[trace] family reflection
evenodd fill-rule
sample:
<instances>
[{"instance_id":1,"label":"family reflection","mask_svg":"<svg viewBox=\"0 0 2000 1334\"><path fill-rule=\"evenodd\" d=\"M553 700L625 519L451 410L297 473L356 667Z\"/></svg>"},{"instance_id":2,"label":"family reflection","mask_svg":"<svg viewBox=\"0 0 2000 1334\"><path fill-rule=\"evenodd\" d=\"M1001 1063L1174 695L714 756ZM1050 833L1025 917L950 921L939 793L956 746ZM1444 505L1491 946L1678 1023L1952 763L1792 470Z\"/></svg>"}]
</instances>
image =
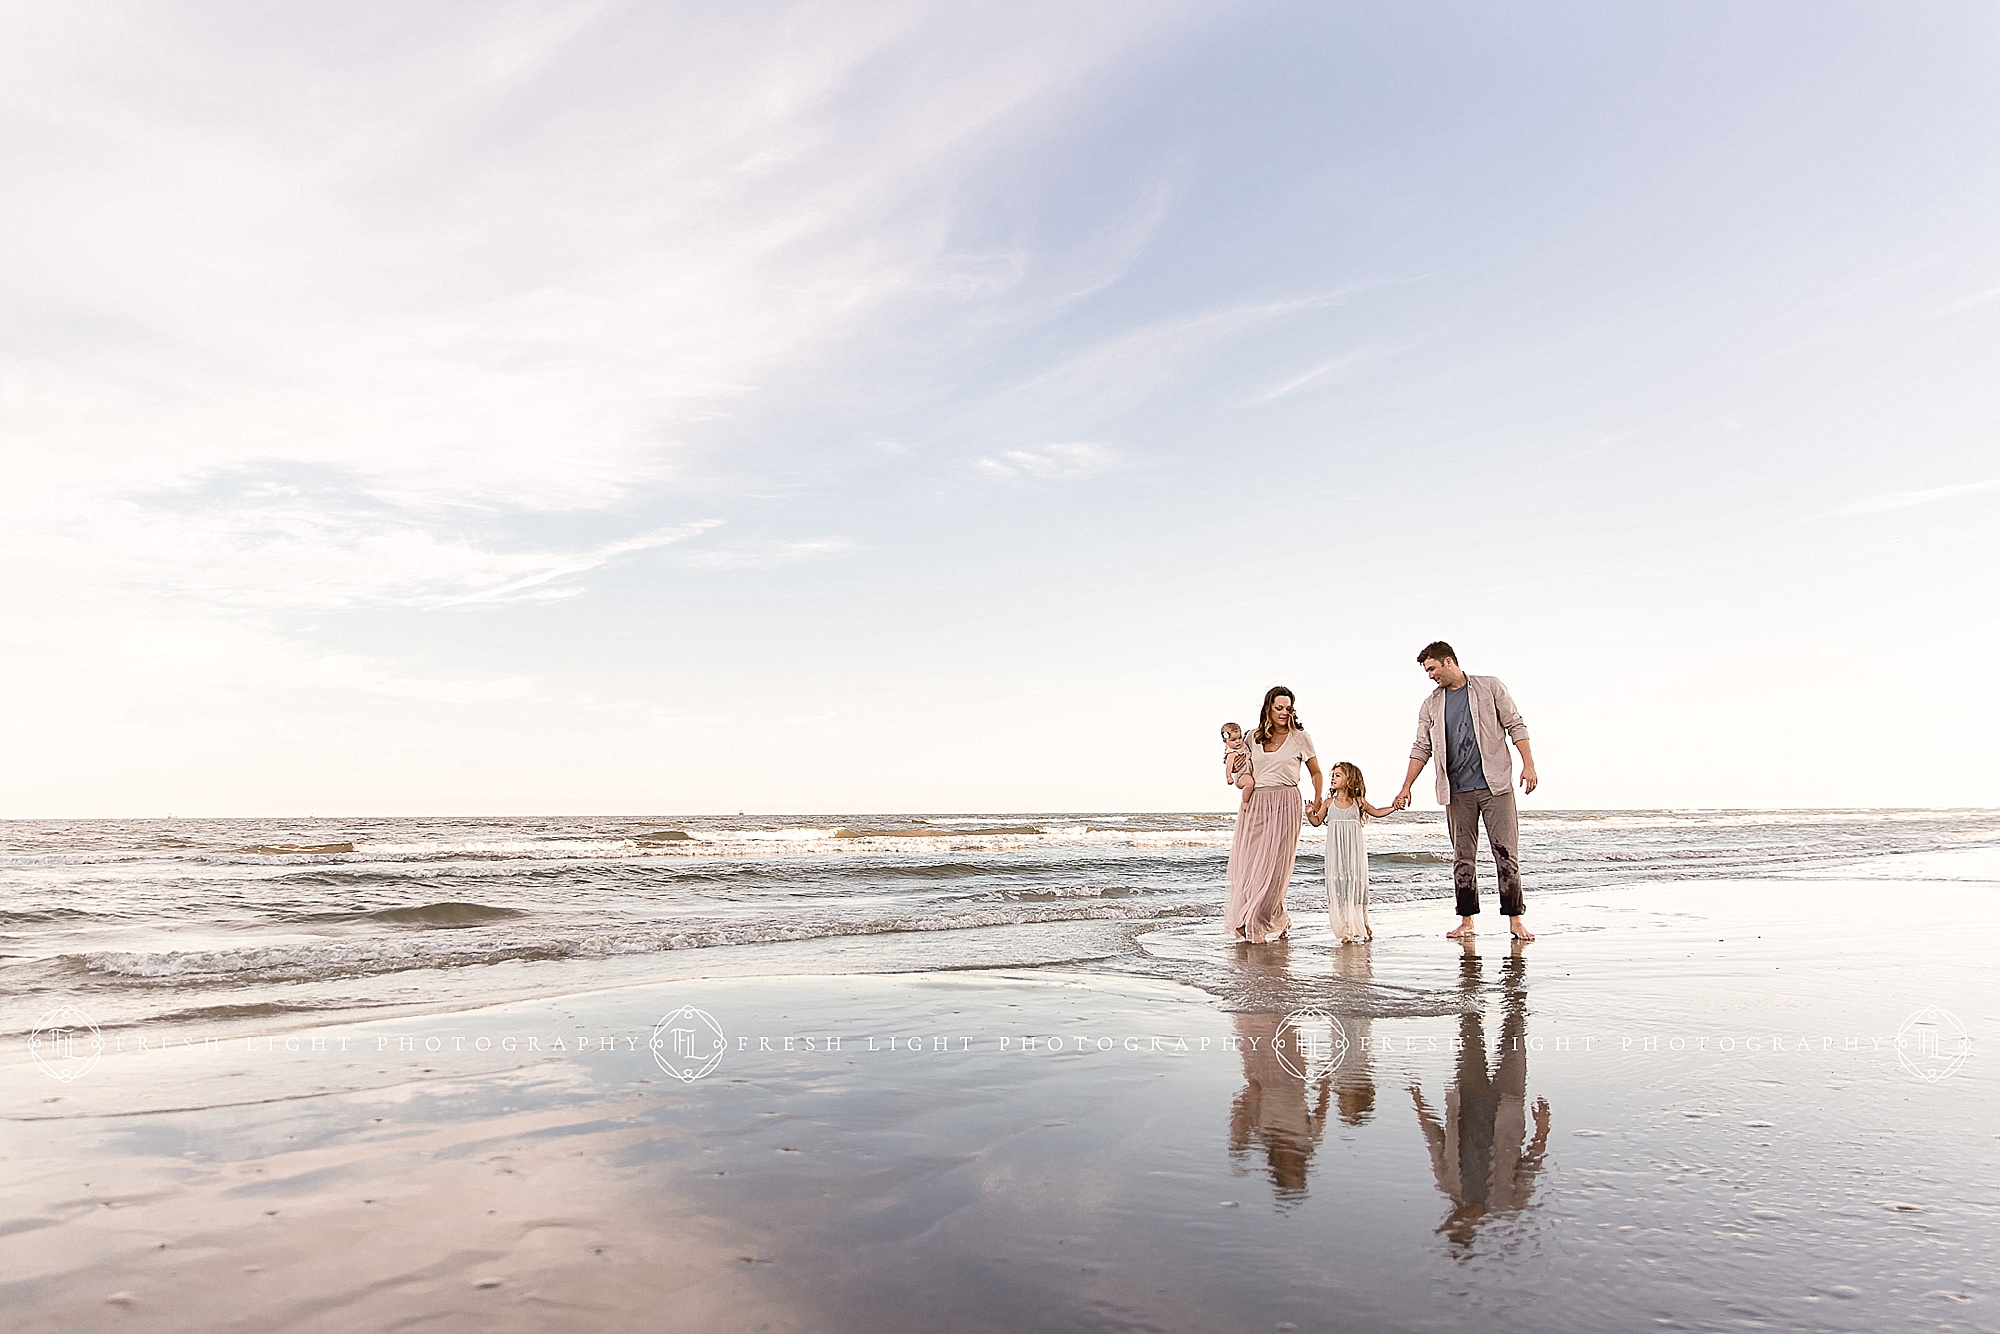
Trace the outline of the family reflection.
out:
<instances>
[{"instance_id":1,"label":"family reflection","mask_svg":"<svg viewBox=\"0 0 2000 1334\"><path fill-rule=\"evenodd\" d=\"M1526 962L1518 942L1501 967L1501 1026L1496 1060L1489 1062L1479 995L1483 981L1481 960L1468 942L1461 963L1460 985L1469 1003L1461 1017L1456 1070L1440 1119L1413 1078L1409 1086L1418 1120L1428 1145L1437 1187L1452 1200L1452 1209L1437 1230L1459 1246L1470 1244L1480 1224L1490 1216L1525 1209L1545 1157L1551 1112L1546 1099L1538 1098L1533 1108L1534 1136L1527 1144Z\"/></svg>"},{"instance_id":2,"label":"family reflection","mask_svg":"<svg viewBox=\"0 0 2000 1334\"><path fill-rule=\"evenodd\" d=\"M1372 1020L1365 1015L1339 1015L1348 1041L1346 1055L1333 1072L1335 1103L1340 1120L1348 1126L1359 1126L1372 1118L1376 1100ZM1372 956L1368 947L1359 943L1335 948L1333 974L1341 982L1360 988L1371 986L1373 979Z\"/></svg>"},{"instance_id":3,"label":"family reflection","mask_svg":"<svg viewBox=\"0 0 2000 1334\"><path fill-rule=\"evenodd\" d=\"M1460 1017L1455 1067L1440 1110L1426 1099L1420 1082L1412 1076L1408 1085L1438 1188L1452 1204L1438 1231L1458 1246L1467 1246L1487 1219L1527 1208L1546 1154L1551 1118L1546 1099L1527 1100L1527 965L1519 943L1499 965L1500 1032L1491 1053L1486 1038L1485 965L1468 940L1459 967L1459 987L1467 1006ZM1343 1058L1324 1074L1296 1059L1289 1061L1282 1013L1240 1013L1233 1016L1244 1083L1230 1110L1229 1150L1240 1171L1260 1155L1281 1208L1306 1197L1310 1162L1322 1142L1330 1114L1352 1128L1372 1121L1377 1099L1377 1045L1370 1017L1337 1014L1348 1043ZM1373 983L1371 952L1365 945L1336 948L1332 973L1341 983L1365 988Z\"/></svg>"},{"instance_id":4,"label":"family reflection","mask_svg":"<svg viewBox=\"0 0 2000 1334\"><path fill-rule=\"evenodd\" d=\"M1232 1159L1241 1165L1260 1149L1280 1205L1295 1203L1305 1197L1309 1161L1322 1139L1330 1096L1330 1079L1322 1077L1310 1083L1280 1060L1275 1050L1284 1016L1273 1014L1237 1014L1234 1019L1245 1084L1231 1105L1229 1146Z\"/></svg>"},{"instance_id":5,"label":"family reflection","mask_svg":"<svg viewBox=\"0 0 2000 1334\"><path fill-rule=\"evenodd\" d=\"M1283 1046L1294 1057L1289 1065L1280 1055L1285 1015L1241 1013L1234 1016L1238 1051L1243 1064L1244 1086L1232 1103L1229 1142L1232 1159L1241 1165L1261 1150L1279 1203L1291 1204L1306 1196L1309 1161L1324 1137L1330 1109L1346 1125L1357 1126L1371 1119L1376 1099L1369 1018L1338 1014L1346 1044L1344 1055L1329 1073L1315 1075L1293 1043ZM1334 972L1341 980L1366 984L1372 978L1367 950L1359 945L1336 949Z\"/></svg>"}]
</instances>

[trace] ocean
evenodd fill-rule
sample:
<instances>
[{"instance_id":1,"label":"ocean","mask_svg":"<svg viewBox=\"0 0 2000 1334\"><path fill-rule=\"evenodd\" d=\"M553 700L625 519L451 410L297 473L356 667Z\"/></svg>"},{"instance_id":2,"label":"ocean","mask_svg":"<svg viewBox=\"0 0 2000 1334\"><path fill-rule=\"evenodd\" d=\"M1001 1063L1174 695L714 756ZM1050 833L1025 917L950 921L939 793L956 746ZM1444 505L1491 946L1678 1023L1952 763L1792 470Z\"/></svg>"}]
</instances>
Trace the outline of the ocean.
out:
<instances>
[{"instance_id":1,"label":"ocean","mask_svg":"<svg viewBox=\"0 0 2000 1334\"><path fill-rule=\"evenodd\" d=\"M0 827L0 973L5 974L0 1319L8 1329L773 1328L1546 1330L1991 1328L2000 1144L1991 1133L1992 893L2000 881L2000 811L1531 811L1521 825L1533 945L1509 942L1490 889L1478 938L1451 942L1450 867L1438 814L1399 815L1370 829L1376 941L1340 947L1324 917L1319 833L1305 831L1287 944L1232 945L1219 921L1232 819L1221 814L14 822Z\"/></svg>"},{"instance_id":2,"label":"ocean","mask_svg":"<svg viewBox=\"0 0 2000 1334\"><path fill-rule=\"evenodd\" d=\"M651 818L578 817L19 821L0 824L0 1033L25 1034L52 1004L71 999L107 1026L164 1020L225 1022L460 1005L666 975L732 970L746 954L796 973L921 970L1098 961L1128 972L1205 985L1186 949L1158 948L1159 940L1204 940L1220 910L1233 816L1210 813L1029 814ZM1538 896L1651 882L1724 877L1784 888L1883 858L1905 879L1927 854L2000 846L2000 812L1985 810L1815 811L1524 811L1521 844L1531 912ZM1371 893L1381 903L1433 898L1447 917L1451 865L1440 812L1411 813L1369 825ZM1324 930L1321 835L1306 829L1289 900L1305 938Z\"/></svg>"}]
</instances>

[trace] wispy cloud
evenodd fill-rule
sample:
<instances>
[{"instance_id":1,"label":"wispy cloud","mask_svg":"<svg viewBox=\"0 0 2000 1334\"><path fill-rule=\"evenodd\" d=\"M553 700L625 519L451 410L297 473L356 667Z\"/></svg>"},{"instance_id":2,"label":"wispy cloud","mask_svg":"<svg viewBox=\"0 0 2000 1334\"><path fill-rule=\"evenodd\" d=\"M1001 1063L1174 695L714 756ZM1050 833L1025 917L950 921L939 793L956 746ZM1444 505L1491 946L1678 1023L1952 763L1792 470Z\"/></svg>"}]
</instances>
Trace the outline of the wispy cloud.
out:
<instances>
[{"instance_id":1,"label":"wispy cloud","mask_svg":"<svg viewBox=\"0 0 2000 1334\"><path fill-rule=\"evenodd\" d=\"M983 332L997 325L1036 326L1119 281L1142 255L1158 227L1167 219L1180 185L1177 173L1151 181L1136 194L1124 213L1073 244L1032 248L1018 240L1001 250L941 255L933 291L945 299L988 304L972 325ZM1004 304L993 299L1008 296Z\"/></svg>"},{"instance_id":2,"label":"wispy cloud","mask_svg":"<svg viewBox=\"0 0 2000 1334\"><path fill-rule=\"evenodd\" d=\"M1162 384L1186 375L1190 365L1239 340L1264 331L1289 318L1344 303L1359 288L1344 288L1292 298L1242 303L1218 309L1154 321L1099 340L1042 371L995 394L979 415L1035 418L1055 414L1071 420L1107 415L1157 394Z\"/></svg>"},{"instance_id":3,"label":"wispy cloud","mask_svg":"<svg viewBox=\"0 0 2000 1334\"><path fill-rule=\"evenodd\" d=\"M1995 286L1951 299L1942 303L1935 309L1930 318L1944 318L2000 300L2000 286Z\"/></svg>"},{"instance_id":4,"label":"wispy cloud","mask_svg":"<svg viewBox=\"0 0 2000 1334\"><path fill-rule=\"evenodd\" d=\"M94 478L152 487L270 457L352 471L378 496L537 513L599 509L686 485L703 467L697 429L902 309L1004 296L1035 261L1023 243L967 256L950 249L949 187L1022 110L1041 118L1088 90L1092 73L1178 18L1138 5L1069 22L882 6L863 13L635 11L619 4L489 10L442 29L386 11L322 44L305 25L177 25L167 13L88 23L89 41L58 25L12 25L0 61L11 95L0 122L12 187L38 204L0 224L0 299L23 313L26 355L7 382L9 435L31 448L10 489L17 499L51 484L87 507ZM1161 212L1152 200L1062 265L1055 287L1090 291L1128 264ZM669 80L628 52L646 44L683 61ZM947 40L952 61L909 58ZM232 102L260 113L218 118Z\"/></svg>"},{"instance_id":5,"label":"wispy cloud","mask_svg":"<svg viewBox=\"0 0 2000 1334\"><path fill-rule=\"evenodd\" d=\"M961 245L955 219L980 165L1045 133L1127 53L1184 23L1184 7L1130 4L1067 14L884 5L849 11L660 9L591 1L472 9L444 26L411 11L207 18L78 6L49 22L0 17L0 144L12 193L36 204L0 215L0 306L8 311L0 395L8 485L0 490L0 567L37 574L0 584L0 637L35 657L37 689L89 682L92 715L115 716L122 702L334 691L442 700L514 698L537 678L506 666L455 674L450 646L411 622L398 654L346 636L343 617L298 630L299 611L525 607L576 596L618 562L663 558L683 580L830 560L860 549L823 513L742 541L716 541L717 516L659 526L633 513L719 515L821 461L811 448L734 428L824 368L870 357L911 323L941 317L991 325L1098 288L1124 271L1162 214L1152 197L1064 248L1025 232Z\"/></svg>"},{"instance_id":6,"label":"wispy cloud","mask_svg":"<svg viewBox=\"0 0 2000 1334\"><path fill-rule=\"evenodd\" d=\"M1856 516L1882 513L2000 489L2000 478L1950 485L1935 488L1889 493L1858 501L1831 511L1834 516Z\"/></svg>"},{"instance_id":7,"label":"wispy cloud","mask_svg":"<svg viewBox=\"0 0 2000 1334\"><path fill-rule=\"evenodd\" d=\"M535 561L540 567L508 582L439 602L443 605L573 596L582 589L574 585L561 586L557 583L605 566L623 556L681 543L721 525L723 520L711 519L659 530L568 554L538 552L512 556L511 561Z\"/></svg>"},{"instance_id":8,"label":"wispy cloud","mask_svg":"<svg viewBox=\"0 0 2000 1334\"><path fill-rule=\"evenodd\" d=\"M276 655L257 684L267 690L274 686L321 691L354 691L445 704L481 704L522 698L533 692L539 683L535 677L523 675L473 676L449 678L416 675L378 659L355 655L314 655L294 648Z\"/></svg>"},{"instance_id":9,"label":"wispy cloud","mask_svg":"<svg viewBox=\"0 0 2000 1334\"><path fill-rule=\"evenodd\" d=\"M720 570L766 569L833 558L861 549L860 544L844 538L760 542L744 542L688 554L679 558L676 563L690 568Z\"/></svg>"},{"instance_id":10,"label":"wispy cloud","mask_svg":"<svg viewBox=\"0 0 2000 1334\"><path fill-rule=\"evenodd\" d=\"M582 576L633 555L693 540L723 524L720 518L708 518L578 547L562 548L497 540L495 516L484 507L423 507L369 493L355 478L331 471L289 476L282 466L269 465L245 475L222 474L185 488L133 496L118 507L118 523L96 528L102 550L126 561L129 581L167 596L217 607L267 610L391 606L426 608L556 600L583 592Z\"/></svg>"},{"instance_id":11,"label":"wispy cloud","mask_svg":"<svg viewBox=\"0 0 2000 1334\"><path fill-rule=\"evenodd\" d=\"M1128 379L1137 374L1148 381L1173 373L1180 359L1241 336L1294 314L1335 305L1350 294L1344 290L1294 298L1241 304L1199 314L1157 321L1105 340L1030 382L1042 389L1077 380Z\"/></svg>"},{"instance_id":12,"label":"wispy cloud","mask_svg":"<svg viewBox=\"0 0 2000 1334\"><path fill-rule=\"evenodd\" d=\"M1248 400L1249 406L1260 406L1312 387L1346 379L1357 369L1378 359L1383 354L1380 348L1366 347L1320 363L1302 373L1285 380Z\"/></svg>"},{"instance_id":13,"label":"wispy cloud","mask_svg":"<svg viewBox=\"0 0 2000 1334\"><path fill-rule=\"evenodd\" d=\"M973 466L981 473L996 480L1017 481L1026 478L1057 480L1079 479L1107 472L1119 466L1123 460L1120 452L1100 444L1079 442L1050 444L1031 449L1003 451L996 456L977 459Z\"/></svg>"}]
</instances>

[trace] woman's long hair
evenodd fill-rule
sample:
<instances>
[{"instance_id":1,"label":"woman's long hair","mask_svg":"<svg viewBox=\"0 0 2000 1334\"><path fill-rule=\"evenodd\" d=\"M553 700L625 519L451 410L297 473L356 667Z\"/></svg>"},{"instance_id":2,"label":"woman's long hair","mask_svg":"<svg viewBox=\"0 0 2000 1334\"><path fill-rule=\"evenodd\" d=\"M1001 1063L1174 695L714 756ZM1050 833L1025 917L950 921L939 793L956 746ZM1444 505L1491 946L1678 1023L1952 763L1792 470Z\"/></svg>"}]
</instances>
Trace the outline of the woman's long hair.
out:
<instances>
[{"instance_id":1,"label":"woman's long hair","mask_svg":"<svg viewBox=\"0 0 2000 1334\"><path fill-rule=\"evenodd\" d=\"M1342 775L1345 780L1346 792L1357 808L1364 807L1366 789L1365 780L1357 765L1345 760L1332 765L1332 772ZM1366 810L1362 809L1358 818L1367 819Z\"/></svg>"},{"instance_id":2,"label":"woman's long hair","mask_svg":"<svg viewBox=\"0 0 2000 1334\"><path fill-rule=\"evenodd\" d=\"M1266 692L1261 709L1259 724L1254 737L1260 746L1273 740L1275 730L1272 709L1275 699L1281 696L1289 698L1293 701L1293 714L1289 725L1291 731L1304 731L1303 725L1297 713L1297 697L1288 687L1274 686Z\"/></svg>"}]
</instances>

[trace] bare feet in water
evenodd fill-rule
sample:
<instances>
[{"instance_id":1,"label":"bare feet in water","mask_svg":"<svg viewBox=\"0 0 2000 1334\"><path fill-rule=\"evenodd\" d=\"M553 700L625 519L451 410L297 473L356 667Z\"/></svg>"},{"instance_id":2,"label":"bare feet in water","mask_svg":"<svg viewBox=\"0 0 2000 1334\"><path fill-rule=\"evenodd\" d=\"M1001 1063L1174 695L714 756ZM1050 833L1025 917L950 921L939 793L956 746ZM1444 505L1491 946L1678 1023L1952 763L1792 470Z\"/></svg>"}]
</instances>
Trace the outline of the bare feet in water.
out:
<instances>
[{"instance_id":1,"label":"bare feet in water","mask_svg":"<svg viewBox=\"0 0 2000 1334\"><path fill-rule=\"evenodd\" d=\"M1519 917L1510 918L1510 933L1514 940L1525 942L1532 941L1536 938L1525 926Z\"/></svg>"},{"instance_id":2,"label":"bare feet in water","mask_svg":"<svg viewBox=\"0 0 2000 1334\"><path fill-rule=\"evenodd\" d=\"M1458 939L1472 936L1474 932L1473 919L1468 916L1462 918L1459 927L1446 933L1446 938Z\"/></svg>"}]
</instances>

